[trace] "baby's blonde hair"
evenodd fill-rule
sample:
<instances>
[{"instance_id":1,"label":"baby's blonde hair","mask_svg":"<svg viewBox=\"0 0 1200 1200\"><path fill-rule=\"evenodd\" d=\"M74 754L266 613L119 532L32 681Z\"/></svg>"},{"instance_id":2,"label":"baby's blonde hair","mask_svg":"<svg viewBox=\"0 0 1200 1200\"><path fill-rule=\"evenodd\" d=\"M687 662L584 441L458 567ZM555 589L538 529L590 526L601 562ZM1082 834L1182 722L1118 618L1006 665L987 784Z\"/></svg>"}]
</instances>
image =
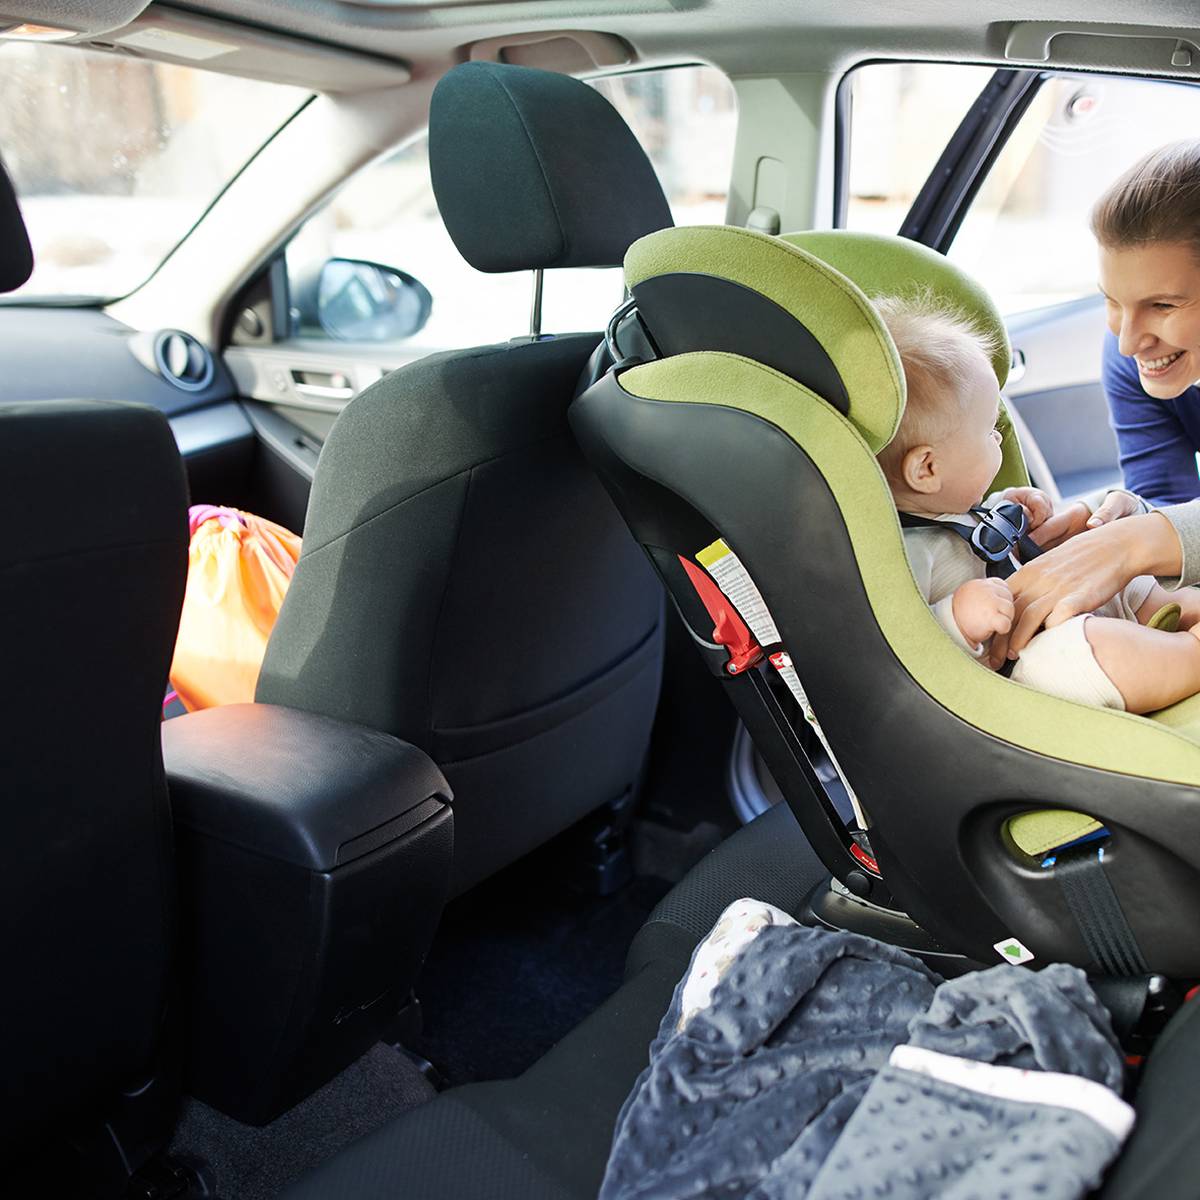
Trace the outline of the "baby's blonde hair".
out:
<instances>
[{"instance_id":1,"label":"baby's blonde hair","mask_svg":"<svg viewBox=\"0 0 1200 1200\"><path fill-rule=\"evenodd\" d=\"M899 484L904 455L915 446L934 443L953 429L960 413L963 393L956 383L980 354L989 365L998 345L995 335L980 329L958 310L938 300L930 290L902 296L875 297L874 304L899 353L907 384L907 401L897 433L877 457L888 481Z\"/></svg>"}]
</instances>

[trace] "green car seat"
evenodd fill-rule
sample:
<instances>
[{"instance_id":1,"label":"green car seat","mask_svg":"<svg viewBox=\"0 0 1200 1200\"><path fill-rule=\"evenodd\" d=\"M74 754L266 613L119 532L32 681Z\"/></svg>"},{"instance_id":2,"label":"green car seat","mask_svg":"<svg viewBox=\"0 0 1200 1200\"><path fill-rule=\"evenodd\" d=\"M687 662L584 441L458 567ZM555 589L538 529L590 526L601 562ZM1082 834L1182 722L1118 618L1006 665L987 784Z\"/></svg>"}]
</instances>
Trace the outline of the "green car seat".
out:
<instances>
[{"instance_id":1,"label":"green car seat","mask_svg":"<svg viewBox=\"0 0 1200 1200\"><path fill-rule=\"evenodd\" d=\"M1005 382L1009 356L1001 317L982 288L936 253L902 239L835 231L772 237L732 227L691 227L656 232L632 244L624 263L630 298L608 325L613 367L575 400L570 416L577 436L666 585L701 653L726 687L790 806L834 881L811 898L812 918L877 936L939 959L1074 962L1106 977L1200 976L1200 710L1195 698L1149 718L1079 705L1024 688L970 659L940 628L913 581L895 508L875 456L895 433L906 399L900 360L868 297L928 289L998 335L997 385ZM1004 459L995 488L1028 482L1017 439L1004 417ZM820 735L855 806L853 818L813 764Z\"/></svg>"}]
</instances>

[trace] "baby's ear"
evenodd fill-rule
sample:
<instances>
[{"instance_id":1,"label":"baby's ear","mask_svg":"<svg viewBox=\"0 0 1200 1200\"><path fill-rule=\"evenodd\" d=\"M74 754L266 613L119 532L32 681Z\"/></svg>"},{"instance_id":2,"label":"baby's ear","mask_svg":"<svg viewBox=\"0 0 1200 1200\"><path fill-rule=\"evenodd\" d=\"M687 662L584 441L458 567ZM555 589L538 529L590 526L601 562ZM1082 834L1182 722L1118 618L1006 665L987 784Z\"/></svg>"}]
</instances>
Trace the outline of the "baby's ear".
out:
<instances>
[{"instance_id":1,"label":"baby's ear","mask_svg":"<svg viewBox=\"0 0 1200 1200\"><path fill-rule=\"evenodd\" d=\"M934 449L931 445L917 445L906 451L901 464L901 471L906 487L913 492L923 494L935 494L941 490L941 479Z\"/></svg>"}]
</instances>

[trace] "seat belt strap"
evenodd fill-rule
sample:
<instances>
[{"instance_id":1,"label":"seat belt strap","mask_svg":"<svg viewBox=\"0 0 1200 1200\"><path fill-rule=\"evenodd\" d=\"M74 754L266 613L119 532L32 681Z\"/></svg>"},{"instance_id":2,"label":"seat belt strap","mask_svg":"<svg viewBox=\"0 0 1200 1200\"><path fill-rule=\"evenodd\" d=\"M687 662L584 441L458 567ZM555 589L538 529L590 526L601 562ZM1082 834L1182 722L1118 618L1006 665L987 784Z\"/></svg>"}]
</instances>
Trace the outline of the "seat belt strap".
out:
<instances>
[{"instance_id":1,"label":"seat belt strap","mask_svg":"<svg viewBox=\"0 0 1200 1200\"><path fill-rule=\"evenodd\" d=\"M1089 954L1106 975L1117 977L1148 976L1149 970L1136 939L1104 869L1104 847L1084 844L1057 855L1054 862L1054 873L1068 907L1079 929Z\"/></svg>"}]
</instances>

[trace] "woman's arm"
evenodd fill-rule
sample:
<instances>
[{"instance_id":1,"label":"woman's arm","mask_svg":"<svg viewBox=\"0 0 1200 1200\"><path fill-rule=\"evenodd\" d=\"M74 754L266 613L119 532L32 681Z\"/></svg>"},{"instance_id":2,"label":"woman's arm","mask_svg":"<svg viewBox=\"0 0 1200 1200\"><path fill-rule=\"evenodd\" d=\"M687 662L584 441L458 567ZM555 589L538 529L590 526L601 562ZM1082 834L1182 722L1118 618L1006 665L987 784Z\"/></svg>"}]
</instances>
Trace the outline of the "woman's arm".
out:
<instances>
[{"instance_id":1,"label":"woman's arm","mask_svg":"<svg viewBox=\"0 0 1200 1200\"><path fill-rule=\"evenodd\" d=\"M1169 589L1200 584L1200 502L1191 502L1156 510L1171 523L1180 544L1180 552L1178 566L1166 572L1153 572L1160 575L1160 582Z\"/></svg>"},{"instance_id":2,"label":"woman's arm","mask_svg":"<svg viewBox=\"0 0 1200 1200\"><path fill-rule=\"evenodd\" d=\"M1157 505L1183 503L1200 495L1200 476L1197 469L1196 452L1200 447L1176 415L1173 401L1162 401L1150 396L1142 389L1134 360L1119 353L1116 337L1106 332L1102 355L1102 381L1118 446L1120 464L1126 488Z\"/></svg>"},{"instance_id":3,"label":"woman's arm","mask_svg":"<svg viewBox=\"0 0 1200 1200\"><path fill-rule=\"evenodd\" d=\"M1083 532L1020 568L1008 581L1015 600L1017 618L1008 644L1009 657L1015 657L1042 625L1053 627L1076 615L1090 612L1112 598L1136 576L1150 574L1163 577L1168 586L1196 582L1185 572L1196 572L1200 564L1200 504L1192 503L1148 514L1132 516Z\"/></svg>"}]
</instances>

